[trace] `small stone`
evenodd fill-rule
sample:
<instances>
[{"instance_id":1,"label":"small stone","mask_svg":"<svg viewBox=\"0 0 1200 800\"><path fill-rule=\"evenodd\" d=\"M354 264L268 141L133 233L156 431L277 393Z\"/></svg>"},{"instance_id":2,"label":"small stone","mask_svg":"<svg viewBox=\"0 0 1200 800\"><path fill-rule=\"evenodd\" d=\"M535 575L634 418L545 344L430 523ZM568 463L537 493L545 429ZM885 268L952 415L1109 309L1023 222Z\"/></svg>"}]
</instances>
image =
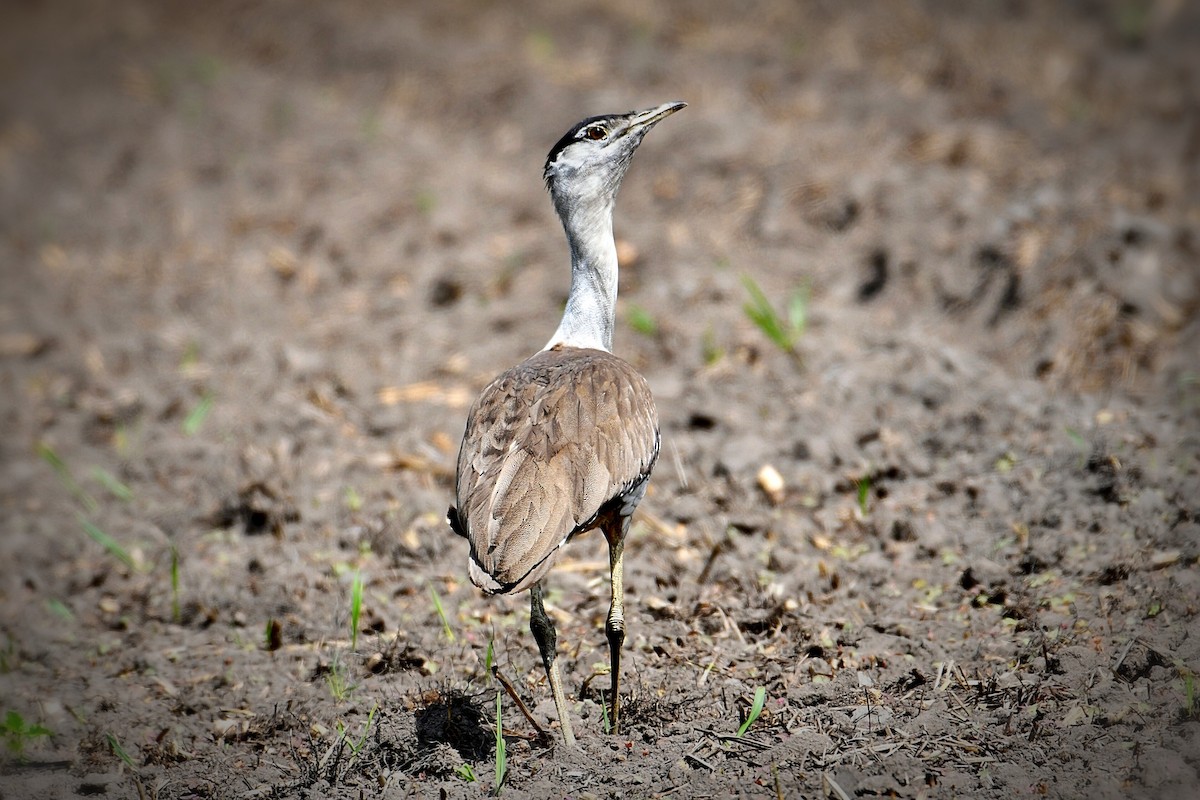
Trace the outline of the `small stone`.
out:
<instances>
[{"instance_id":1,"label":"small stone","mask_svg":"<svg viewBox=\"0 0 1200 800\"><path fill-rule=\"evenodd\" d=\"M761 467L757 475L757 481L760 488L774 506L783 501L785 490L784 480L776 468L769 463Z\"/></svg>"},{"instance_id":2,"label":"small stone","mask_svg":"<svg viewBox=\"0 0 1200 800\"><path fill-rule=\"evenodd\" d=\"M1182 558L1181 550L1173 549L1155 553L1150 558L1150 567L1157 570L1173 566L1179 562Z\"/></svg>"},{"instance_id":3,"label":"small stone","mask_svg":"<svg viewBox=\"0 0 1200 800\"><path fill-rule=\"evenodd\" d=\"M47 339L32 334L16 332L17 333L0 333L0 356L9 357L29 357L37 355L46 349L49 343Z\"/></svg>"},{"instance_id":4,"label":"small stone","mask_svg":"<svg viewBox=\"0 0 1200 800\"><path fill-rule=\"evenodd\" d=\"M291 251L282 246L274 246L270 251L267 258L269 264L281 280L291 280L296 274L298 265L296 257Z\"/></svg>"}]
</instances>

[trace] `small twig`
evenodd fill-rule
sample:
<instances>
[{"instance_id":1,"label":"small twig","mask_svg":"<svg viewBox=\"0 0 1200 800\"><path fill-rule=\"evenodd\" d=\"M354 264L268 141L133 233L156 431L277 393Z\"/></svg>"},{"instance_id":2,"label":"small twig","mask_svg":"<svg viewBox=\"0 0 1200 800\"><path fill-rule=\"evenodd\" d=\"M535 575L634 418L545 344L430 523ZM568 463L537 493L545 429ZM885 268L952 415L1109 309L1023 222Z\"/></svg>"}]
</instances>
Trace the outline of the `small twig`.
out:
<instances>
[{"instance_id":1,"label":"small twig","mask_svg":"<svg viewBox=\"0 0 1200 800\"><path fill-rule=\"evenodd\" d=\"M689 485L683 463L678 450L673 439L668 439L668 443L671 450L673 464L675 468L682 489L687 490Z\"/></svg>"},{"instance_id":2,"label":"small twig","mask_svg":"<svg viewBox=\"0 0 1200 800\"><path fill-rule=\"evenodd\" d=\"M717 732L710 729L697 727L696 730L709 735L721 742L729 742L747 745L760 749L768 749L772 746L755 739Z\"/></svg>"},{"instance_id":3,"label":"small twig","mask_svg":"<svg viewBox=\"0 0 1200 800\"><path fill-rule=\"evenodd\" d=\"M823 773L823 779L826 784L828 791L827 795L832 794L841 800L851 800L847 793L829 773Z\"/></svg>"},{"instance_id":4,"label":"small twig","mask_svg":"<svg viewBox=\"0 0 1200 800\"><path fill-rule=\"evenodd\" d=\"M1137 636L1131 638L1121 652L1111 670L1115 673L1118 673L1122 665L1132 648L1134 644L1138 642Z\"/></svg>"},{"instance_id":5,"label":"small twig","mask_svg":"<svg viewBox=\"0 0 1200 800\"><path fill-rule=\"evenodd\" d=\"M492 673L512 699L522 713L537 732L537 739L547 744L551 741L549 734L536 720L527 706L517 693L511 682L499 671L498 667L493 665Z\"/></svg>"},{"instance_id":6,"label":"small twig","mask_svg":"<svg viewBox=\"0 0 1200 800\"><path fill-rule=\"evenodd\" d=\"M405 453L394 453L388 465L390 469L397 471L408 471L430 475L438 479L447 480L455 478L455 470L444 465L418 455Z\"/></svg>"},{"instance_id":7,"label":"small twig","mask_svg":"<svg viewBox=\"0 0 1200 800\"><path fill-rule=\"evenodd\" d=\"M696 580L696 584L701 586L707 583L714 565L718 557L728 549L729 545L727 538L722 540L713 545L712 549L699 575Z\"/></svg>"},{"instance_id":8,"label":"small twig","mask_svg":"<svg viewBox=\"0 0 1200 800\"><path fill-rule=\"evenodd\" d=\"M670 524L663 518L647 510L639 509L638 514L638 518L660 534L663 538L667 539L676 544L682 543L683 537L680 535L679 528Z\"/></svg>"}]
</instances>

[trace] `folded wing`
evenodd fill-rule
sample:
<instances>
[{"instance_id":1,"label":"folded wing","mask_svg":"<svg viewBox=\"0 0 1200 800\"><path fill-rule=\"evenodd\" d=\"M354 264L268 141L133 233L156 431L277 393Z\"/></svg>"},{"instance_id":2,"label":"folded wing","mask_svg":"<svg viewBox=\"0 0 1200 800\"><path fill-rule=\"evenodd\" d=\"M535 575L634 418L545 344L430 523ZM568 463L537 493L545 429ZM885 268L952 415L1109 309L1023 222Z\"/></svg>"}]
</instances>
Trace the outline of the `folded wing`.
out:
<instances>
[{"instance_id":1,"label":"folded wing","mask_svg":"<svg viewBox=\"0 0 1200 800\"><path fill-rule=\"evenodd\" d=\"M561 347L542 352L500 375L483 391L470 412L457 466L457 508L450 511L451 525L471 541L470 576L479 587L491 593L519 591L529 587L549 569L559 548L572 536L594 527L602 511L642 489L657 456L659 441L657 416L648 384L628 363L602 350Z\"/></svg>"}]
</instances>

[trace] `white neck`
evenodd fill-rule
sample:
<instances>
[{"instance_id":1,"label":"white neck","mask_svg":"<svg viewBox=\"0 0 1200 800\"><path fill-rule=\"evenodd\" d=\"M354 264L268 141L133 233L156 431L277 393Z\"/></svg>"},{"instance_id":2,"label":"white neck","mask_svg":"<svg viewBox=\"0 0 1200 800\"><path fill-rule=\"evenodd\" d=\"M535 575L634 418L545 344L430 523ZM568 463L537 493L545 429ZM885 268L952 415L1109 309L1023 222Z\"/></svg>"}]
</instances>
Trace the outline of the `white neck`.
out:
<instances>
[{"instance_id":1,"label":"white neck","mask_svg":"<svg viewBox=\"0 0 1200 800\"><path fill-rule=\"evenodd\" d=\"M559 207L571 254L571 286L563 316L558 329L544 349L549 349L557 345L598 349L611 352L618 284L618 263L612 228L612 205L611 201L583 207Z\"/></svg>"}]
</instances>

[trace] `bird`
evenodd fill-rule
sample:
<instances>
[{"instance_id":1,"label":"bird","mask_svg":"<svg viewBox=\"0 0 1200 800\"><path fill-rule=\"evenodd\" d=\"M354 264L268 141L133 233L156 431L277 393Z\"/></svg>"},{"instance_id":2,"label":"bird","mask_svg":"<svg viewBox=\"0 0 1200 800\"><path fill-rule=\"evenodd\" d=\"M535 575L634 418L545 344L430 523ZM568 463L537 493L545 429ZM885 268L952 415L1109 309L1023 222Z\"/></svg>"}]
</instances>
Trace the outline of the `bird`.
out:
<instances>
[{"instance_id":1,"label":"bird","mask_svg":"<svg viewBox=\"0 0 1200 800\"><path fill-rule=\"evenodd\" d=\"M656 405L646 379L612 351L618 281L618 261L613 229L613 209L620 184L644 136L661 121L687 105L676 100L640 111L589 117L572 126L549 151L542 176L568 241L571 270L570 290L558 328L542 350L504 372L486 386L470 408L457 461L455 501L447 515L451 530L469 541L468 576L487 595L530 592L530 624L552 692L564 742L577 748L556 658L557 634L543 603L543 582L564 545L577 535L599 528L608 542L612 603L604 626L610 652L610 729L618 731L621 650L625 636L623 567L624 543L634 511L643 497L661 445Z\"/></svg>"}]
</instances>

